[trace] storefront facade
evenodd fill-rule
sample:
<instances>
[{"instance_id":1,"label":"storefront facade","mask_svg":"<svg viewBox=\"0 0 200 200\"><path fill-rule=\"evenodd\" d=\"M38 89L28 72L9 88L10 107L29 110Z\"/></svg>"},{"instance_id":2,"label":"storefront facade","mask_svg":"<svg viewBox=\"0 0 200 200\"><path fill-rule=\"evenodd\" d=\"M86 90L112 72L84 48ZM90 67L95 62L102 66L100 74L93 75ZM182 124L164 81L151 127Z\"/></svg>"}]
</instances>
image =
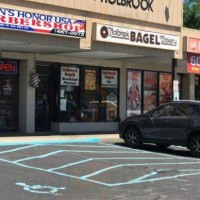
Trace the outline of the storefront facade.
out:
<instances>
[{"instance_id":1,"label":"storefront facade","mask_svg":"<svg viewBox=\"0 0 200 200\"><path fill-rule=\"evenodd\" d=\"M200 39L200 31L184 28L183 27L181 31L182 39L183 43L182 44L183 54L182 59L178 60L178 63L177 72L179 76L179 82L181 83L180 90L182 94L180 99L200 100L200 76L199 78L200 72L200 62L199 64L200 58L200 51L199 47Z\"/></svg>"},{"instance_id":2,"label":"storefront facade","mask_svg":"<svg viewBox=\"0 0 200 200\"><path fill-rule=\"evenodd\" d=\"M182 15L182 2L178 1L169 2L165 0L144 1L132 2L125 6L123 2L115 1L63 1L59 0L52 3L46 1L26 0L14 2L8 1L0 3L0 44L2 65L9 64L13 67L16 62L17 73L4 74L4 66L0 72L0 82L1 90L0 105L1 131L10 130L31 133L36 131L77 132L111 132L118 131L120 121L129 116L146 112L156 106L171 100L172 96L172 59L182 59L182 41L181 37ZM11 110L5 115L7 106ZM6 89L13 92L6 95Z\"/></svg>"}]
</instances>

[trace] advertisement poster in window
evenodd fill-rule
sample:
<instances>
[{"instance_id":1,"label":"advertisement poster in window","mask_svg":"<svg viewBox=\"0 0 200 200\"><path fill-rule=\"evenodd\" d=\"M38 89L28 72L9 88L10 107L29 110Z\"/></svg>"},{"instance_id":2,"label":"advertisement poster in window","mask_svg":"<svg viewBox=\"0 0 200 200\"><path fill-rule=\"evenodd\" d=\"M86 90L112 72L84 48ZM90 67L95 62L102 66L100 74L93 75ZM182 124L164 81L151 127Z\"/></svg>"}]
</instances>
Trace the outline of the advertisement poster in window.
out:
<instances>
[{"instance_id":1,"label":"advertisement poster in window","mask_svg":"<svg viewBox=\"0 0 200 200\"><path fill-rule=\"evenodd\" d=\"M93 70L85 69L85 90L96 90L96 70Z\"/></svg>"},{"instance_id":2,"label":"advertisement poster in window","mask_svg":"<svg viewBox=\"0 0 200 200\"><path fill-rule=\"evenodd\" d=\"M157 73L155 72L144 72L144 113L148 112L150 110L154 109L157 105Z\"/></svg>"},{"instance_id":3,"label":"advertisement poster in window","mask_svg":"<svg viewBox=\"0 0 200 200\"><path fill-rule=\"evenodd\" d=\"M141 112L141 73L140 71L128 70L128 75L127 92L127 116L131 116L133 115L140 114Z\"/></svg>"},{"instance_id":4,"label":"advertisement poster in window","mask_svg":"<svg viewBox=\"0 0 200 200\"><path fill-rule=\"evenodd\" d=\"M61 67L61 85L64 86L79 86L79 68L75 67Z\"/></svg>"},{"instance_id":5,"label":"advertisement poster in window","mask_svg":"<svg viewBox=\"0 0 200 200\"><path fill-rule=\"evenodd\" d=\"M172 95L172 75L169 73L160 73L159 86L160 98L159 96L160 104L163 104L171 101Z\"/></svg>"},{"instance_id":6,"label":"advertisement poster in window","mask_svg":"<svg viewBox=\"0 0 200 200\"><path fill-rule=\"evenodd\" d=\"M102 87L107 88L117 88L118 86L118 71L110 70L102 70L102 84L101 82Z\"/></svg>"}]
</instances>

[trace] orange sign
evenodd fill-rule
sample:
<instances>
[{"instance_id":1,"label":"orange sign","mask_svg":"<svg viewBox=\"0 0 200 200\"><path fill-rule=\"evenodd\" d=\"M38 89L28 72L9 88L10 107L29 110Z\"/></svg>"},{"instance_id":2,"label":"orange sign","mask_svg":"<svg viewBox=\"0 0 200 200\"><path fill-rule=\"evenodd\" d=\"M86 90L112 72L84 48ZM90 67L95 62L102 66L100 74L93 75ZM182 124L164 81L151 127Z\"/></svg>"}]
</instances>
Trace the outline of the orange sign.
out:
<instances>
[{"instance_id":1,"label":"orange sign","mask_svg":"<svg viewBox=\"0 0 200 200\"><path fill-rule=\"evenodd\" d=\"M200 55L191 53L189 53L187 54L188 62L188 66L187 71L191 73L196 73L200 74Z\"/></svg>"},{"instance_id":2,"label":"orange sign","mask_svg":"<svg viewBox=\"0 0 200 200\"><path fill-rule=\"evenodd\" d=\"M200 40L199 39L189 38L188 36L187 43L187 52L198 53L200 53Z\"/></svg>"}]
</instances>

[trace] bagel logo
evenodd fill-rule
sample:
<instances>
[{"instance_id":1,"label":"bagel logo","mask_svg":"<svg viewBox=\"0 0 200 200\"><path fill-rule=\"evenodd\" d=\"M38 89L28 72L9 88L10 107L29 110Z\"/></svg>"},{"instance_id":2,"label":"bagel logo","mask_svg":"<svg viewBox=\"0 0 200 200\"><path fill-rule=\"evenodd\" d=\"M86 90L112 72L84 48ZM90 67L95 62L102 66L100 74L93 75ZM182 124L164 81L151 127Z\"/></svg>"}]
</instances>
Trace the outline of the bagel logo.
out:
<instances>
[{"instance_id":1,"label":"bagel logo","mask_svg":"<svg viewBox=\"0 0 200 200\"><path fill-rule=\"evenodd\" d=\"M103 26L100 31L101 37L103 38L107 38L109 34L108 30L106 26Z\"/></svg>"}]
</instances>

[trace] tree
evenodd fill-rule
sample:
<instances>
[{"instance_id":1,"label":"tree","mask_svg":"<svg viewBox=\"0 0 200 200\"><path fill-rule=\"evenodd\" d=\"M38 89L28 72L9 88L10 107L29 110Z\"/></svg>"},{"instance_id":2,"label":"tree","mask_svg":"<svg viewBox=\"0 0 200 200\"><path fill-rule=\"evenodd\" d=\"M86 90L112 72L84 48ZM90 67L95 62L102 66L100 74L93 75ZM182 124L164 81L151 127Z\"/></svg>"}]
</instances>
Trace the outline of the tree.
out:
<instances>
[{"instance_id":1,"label":"tree","mask_svg":"<svg viewBox=\"0 0 200 200\"><path fill-rule=\"evenodd\" d=\"M183 21L184 27L195 29L196 29L200 30L200 0L184 0L184 11L183 16L184 14Z\"/></svg>"}]
</instances>

